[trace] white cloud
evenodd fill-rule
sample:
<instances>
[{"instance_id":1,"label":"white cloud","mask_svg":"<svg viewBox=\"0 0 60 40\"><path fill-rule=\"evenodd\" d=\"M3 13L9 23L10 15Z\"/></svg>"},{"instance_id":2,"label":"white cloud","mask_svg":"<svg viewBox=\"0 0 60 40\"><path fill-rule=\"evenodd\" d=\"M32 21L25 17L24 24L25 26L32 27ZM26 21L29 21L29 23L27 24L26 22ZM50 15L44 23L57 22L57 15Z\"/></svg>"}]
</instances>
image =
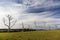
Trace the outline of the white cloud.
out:
<instances>
[{"instance_id":1,"label":"white cloud","mask_svg":"<svg viewBox=\"0 0 60 40\"><path fill-rule=\"evenodd\" d=\"M24 4L19 4L12 2L6 2L8 3L4 2L0 3L0 26L3 26L2 18L9 14L11 15L19 21L17 22L16 26L19 26L14 28L19 28L20 27L20 23L23 21L25 24L29 24L30 21L31 23L35 21L37 21L42 22L42 21L46 22L50 24L58 24L60 21L60 19L53 18L51 17L47 17L55 13L51 12L52 11L47 11L40 13L34 14L36 13L27 13L23 11L27 10L26 6L24 5L28 3L26 2L30 3L28 4L32 4L28 7L36 7L34 8L42 7L40 8L44 7L48 8L46 7L51 8L53 6L54 7L55 6L59 6L60 4L60 3L56 3L51 0L52 1L46 0L30 0L33 2L31 3L28 1L26 1L28 2L24 1Z\"/></svg>"},{"instance_id":2,"label":"white cloud","mask_svg":"<svg viewBox=\"0 0 60 40\"><path fill-rule=\"evenodd\" d=\"M19 17L22 13L22 11L25 9L22 9L22 5L21 4L17 4L12 2L11 3L7 2L8 3L4 2L2 3L0 3L0 26L3 28L5 28L3 24L3 20L2 22L3 17L7 16L8 14L14 17L15 19L20 20L18 19Z\"/></svg>"}]
</instances>

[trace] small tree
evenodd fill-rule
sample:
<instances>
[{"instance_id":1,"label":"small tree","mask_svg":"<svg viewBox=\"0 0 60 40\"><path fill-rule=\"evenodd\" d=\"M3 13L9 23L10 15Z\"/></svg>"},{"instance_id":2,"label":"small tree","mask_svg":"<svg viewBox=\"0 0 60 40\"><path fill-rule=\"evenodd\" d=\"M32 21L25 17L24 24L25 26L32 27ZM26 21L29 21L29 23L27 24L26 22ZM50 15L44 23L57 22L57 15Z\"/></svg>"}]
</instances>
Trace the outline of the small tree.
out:
<instances>
[{"instance_id":1,"label":"small tree","mask_svg":"<svg viewBox=\"0 0 60 40\"><path fill-rule=\"evenodd\" d=\"M18 20L12 20L15 19L11 16L9 15L6 16L7 18L7 21L6 21L6 18L3 18L3 21L4 25L8 27L8 32L10 32L11 27L13 27L17 21ZM9 21L8 22L8 23L6 22Z\"/></svg>"},{"instance_id":2,"label":"small tree","mask_svg":"<svg viewBox=\"0 0 60 40\"><path fill-rule=\"evenodd\" d=\"M38 22L34 21L34 25L37 30L37 23Z\"/></svg>"},{"instance_id":3,"label":"small tree","mask_svg":"<svg viewBox=\"0 0 60 40\"><path fill-rule=\"evenodd\" d=\"M57 29L57 24L55 24L55 29Z\"/></svg>"},{"instance_id":4,"label":"small tree","mask_svg":"<svg viewBox=\"0 0 60 40\"><path fill-rule=\"evenodd\" d=\"M24 24L22 21L22 32L24 32L25 31Z\"/></svg>"}]
</instances>

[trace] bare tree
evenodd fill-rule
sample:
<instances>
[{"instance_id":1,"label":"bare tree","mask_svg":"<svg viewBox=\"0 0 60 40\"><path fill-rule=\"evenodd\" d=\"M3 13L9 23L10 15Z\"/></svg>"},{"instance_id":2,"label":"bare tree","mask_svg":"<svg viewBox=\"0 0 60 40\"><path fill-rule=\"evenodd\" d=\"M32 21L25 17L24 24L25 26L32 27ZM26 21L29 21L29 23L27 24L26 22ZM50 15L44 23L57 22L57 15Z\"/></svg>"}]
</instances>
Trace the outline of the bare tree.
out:
<instances>
[{"instance_id":1,"label":"bare tree","mask_svg":"<svg viewBox=\"0 0 60 40\"><path fill-rule=\"evenodd\" d=\"M55 24L55 29L57 29L57 24Z\"/></svg>"},{"instance_id":2,"label":"bare tree","mask_svg":"<svg viewBox=\"0 0 60 40\"><path fill-rule=\"evenodd\" d=\"M7 14L6 18L3 18L3 21L4 25L8 27L8 32L10 32L11 27L13 27L17 21L18 20L14 20L14 18L12 16L8 15ZM7 21L6 19L7 17ZM8 20L8 24L7 22Z\"/></svg>"},{"instance_id":3,"label":"bare tree","mask_svg":"<svg viewBox=\"0 0 60 40\"><path fill-rule=\"evenodd\" d=\"M24 29L24 23L22 21L22 29Z\"/></svg>"},{"instance_id":4,"label":"bare tree","mask_svg":"<svg viewBox=\"0 0 60 40\"><path fill-rule=\"evenodd\" d=\"M49 30L51 30L51 27L48 23Z\"/></svg>"},{"instance_id":5,"label":"bare tree","mask_svg":"<svg viewBox=\"0 0 60 40\"><path fill-rule=\"evenodd\" d=\"M24 23L22 21L22 31L24 31Z\"/></svg>"},{"instance_id":6,"label":"bare tree","mask_svg":"<svg viewBox=\"0 0 60 40\"><path fill-rule=\"evenodd\" d=\"M37 23L38 22L34 21L34 24L36 31L38 27L37 28Z\"/></svg>"}]
</instances>

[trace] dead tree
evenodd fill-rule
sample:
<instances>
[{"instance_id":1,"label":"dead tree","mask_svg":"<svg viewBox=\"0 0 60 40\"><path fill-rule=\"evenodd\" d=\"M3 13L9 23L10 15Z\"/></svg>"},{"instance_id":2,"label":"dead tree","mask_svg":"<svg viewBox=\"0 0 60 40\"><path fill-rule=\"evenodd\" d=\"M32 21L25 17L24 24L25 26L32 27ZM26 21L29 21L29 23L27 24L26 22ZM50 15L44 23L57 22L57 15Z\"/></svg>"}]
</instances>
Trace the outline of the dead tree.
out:
<instances>
[{"instance_id":1,"label":"dead tree","mask_svg":"<svg viewBox=\"0 0 60 40\"><path fill-rule=\"evenodd\" d=\"M22 21L22 31L24 31L24 23Z\"/></svg>"},{"instance_id":2,"label":"dead tree","mask_svg":"<svg viewBox=\"0 0 60 40\"><path fill-rule=\"evenodd\" d=\"M55 29L57 29L57 24L55 24Z\"/></svg>"},{"instance_id":3,"label":"dead tree","mask_svg":"<svg viewBox=\"0 0 60 40\"><path fill-rule=\"evenodd\" d=\"M36 30L37 30L37 23L38 22L34 21L34 25Z\"/></svg>"},{"instance_id":4,"label":"dead tree","mask_svg":"<svg viewBox=\"0 0 60 40\"><path fill-rule=\"evenodd\" d=\"M10 32L11 27L13 27L17 21L18 20L14 20L14 18L12 16L8 15L7 14L6 18L3 18L3 21L4 25L8 27L8 32ZM6 19L7 17L7 21ZM8 20L8 24L7 22Z\"/></svg>"}]
</instances>

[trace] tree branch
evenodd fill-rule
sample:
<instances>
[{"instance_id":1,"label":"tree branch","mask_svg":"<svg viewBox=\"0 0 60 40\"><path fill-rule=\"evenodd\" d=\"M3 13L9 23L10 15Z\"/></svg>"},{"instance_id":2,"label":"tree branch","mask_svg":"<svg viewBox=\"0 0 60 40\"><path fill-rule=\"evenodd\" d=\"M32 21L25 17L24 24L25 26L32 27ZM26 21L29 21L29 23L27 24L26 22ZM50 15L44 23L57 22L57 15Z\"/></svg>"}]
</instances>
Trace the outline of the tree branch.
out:
<instances>
[{"instance_id":1,"label":"tree branch","mask_svg":"<svg viewBox=\"0 0 60 40\"><path fill-rule=\"evenodd\" d=\"M5 18L3 18L4 25L7 26L8 26L5 22Z\"/></svg>"},{"instance_id":2,"label":"tree branch","mask_svg":"<svg viewBox=\"0 0 60 40\"><path fill-rule=\"evenodd\" d=\"M15 21L11 27L13 27L17 21L16 19Z\"/></svg>"}]
</instances>

